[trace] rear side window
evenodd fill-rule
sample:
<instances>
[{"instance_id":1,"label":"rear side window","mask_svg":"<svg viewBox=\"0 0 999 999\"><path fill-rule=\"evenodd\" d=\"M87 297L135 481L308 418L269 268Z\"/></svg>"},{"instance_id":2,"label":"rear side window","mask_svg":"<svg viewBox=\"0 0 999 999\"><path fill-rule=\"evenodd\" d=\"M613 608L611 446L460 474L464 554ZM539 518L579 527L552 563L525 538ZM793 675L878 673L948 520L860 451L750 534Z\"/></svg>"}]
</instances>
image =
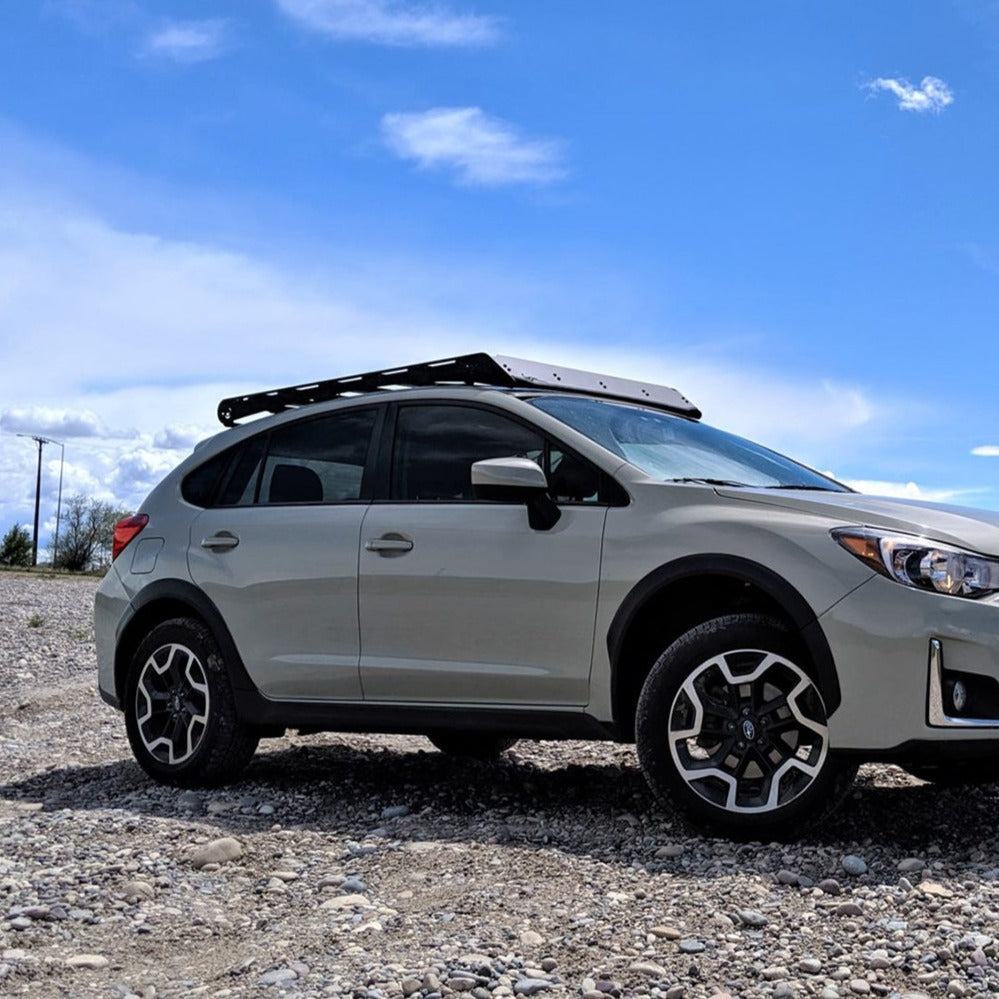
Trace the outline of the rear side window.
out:
<instances>
[{"instance_id":1,"label":"rear side window","mask_svg":"<svg viewBox=\"0 0 999 999\"><path fill-rule=\"evenodd\" d=\"M331 503L361 500L363 478L376 419L377 412L374 408L333 413L317 418L298 421L271 432L260 482L258 502L269 504Z\"/></svg>"},{"instance_id":2,"label":"rear side window","mask_svg":"<svg viewBox=\"0 0 999 999\"><path fill-rule=\"evenodd\" d=\"M184 499L195 506L206 507L211 505L218 486L234 455L234 449L228 449L212 457L188 474L182 482L181 491Z\"/></svg>"}]
</instances>

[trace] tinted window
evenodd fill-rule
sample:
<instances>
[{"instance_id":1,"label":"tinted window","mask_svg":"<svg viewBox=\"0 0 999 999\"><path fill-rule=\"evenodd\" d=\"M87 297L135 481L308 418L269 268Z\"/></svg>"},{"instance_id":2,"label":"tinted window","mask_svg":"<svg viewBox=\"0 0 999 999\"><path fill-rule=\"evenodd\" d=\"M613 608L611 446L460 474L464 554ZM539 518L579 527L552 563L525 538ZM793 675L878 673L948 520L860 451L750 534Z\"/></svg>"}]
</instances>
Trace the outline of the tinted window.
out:
<instances>
[{"instance_id":1,"label":"tinted window","mask_svg":"<svg viewBox=\"0 0 999 999\"><path fill-rule=\"evenodd\" d=\"M209 459L188 474L183 481L181 488L183 498L188 502L200 507L206 507L210 505L218 485L234 456L234 449L228 449Z\"/></svg>"},{"instance_id":2,"label":"tinted window","mask_svg":"<svg viewBox=\"0 0 999 999\"><path fill-rule=\"evenodd\" d=\"M255 490L261 461L265 447L266 435L260 435L244 443L238 450L237 456L231 465L214 504L218 506L245 505L254 502Z\"/></svg>"},{"instance_id":3,"label":"tinted window","mask_svg":"<svg viewBox=\"0 0 999 999\"><path fill-rule=\"evenodd\" d=\"M271 433L260 485L258 502L270 504L336 502L354 501L361 498L362 482L376 416L375 408L333 413L318 418L306 419L281 427Z\"/></svg>"},{"instance_id":4,"label":"tinted window","mask_svg":"<svg viewBox=\"0 0 999 999\"><path fill-rule=\"evenodd\" d=\"M392 497L399 500L473 500L470 465L479 460L504 457L529 457L544 468L545 443L539 433L492 411L464 406L415 405L401 407L398 415L393 460Z\"/></svg>"}]
</instances>

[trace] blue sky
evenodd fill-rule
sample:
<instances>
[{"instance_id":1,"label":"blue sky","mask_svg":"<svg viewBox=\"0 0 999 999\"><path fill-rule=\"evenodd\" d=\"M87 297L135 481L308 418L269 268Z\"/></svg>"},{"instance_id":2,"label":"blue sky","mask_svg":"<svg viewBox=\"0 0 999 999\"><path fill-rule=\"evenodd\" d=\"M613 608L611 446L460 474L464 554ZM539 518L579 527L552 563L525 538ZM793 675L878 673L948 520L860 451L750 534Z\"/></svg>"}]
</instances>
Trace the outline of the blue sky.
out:
<instances>
[{"instance_id":1,"label":"blue sky","mask_svg":"<svg viewBox=\"0 0 999 999\"><path fill-rule=\"evenodd\" d=\"M999 508L999 432L995 324L999 309L999 4L966 2L720 3L441 0L431 5L392 0L267 0L163 2L48 0L3 6L0 49L0 529L31 517L35 450L15 432L39 433L66 441L66 493L85 492L134 508L159 477L214 427L215 403L223 395L481 348L665 381L695 399L710 422L761 440L872 491ZM52 526L59 448L48 448L42 517Z\"/></svg>"}]
</instances>

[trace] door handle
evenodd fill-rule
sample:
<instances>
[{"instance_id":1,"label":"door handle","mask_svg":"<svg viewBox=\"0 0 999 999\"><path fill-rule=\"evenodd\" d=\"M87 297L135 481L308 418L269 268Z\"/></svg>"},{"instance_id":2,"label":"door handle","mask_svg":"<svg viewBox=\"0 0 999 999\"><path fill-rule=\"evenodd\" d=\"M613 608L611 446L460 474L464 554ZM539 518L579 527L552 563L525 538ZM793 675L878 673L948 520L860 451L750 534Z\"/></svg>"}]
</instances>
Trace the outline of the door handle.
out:
<instances>
[{"instance_id":1,"label":"door handle","mask_svg":"<svg viewBox=\"0 0 999 999\"><path fill-rule=\"evenodd\" d=\"M235 548L239 543L239 538L231 533L225 532L220 533L204 539L200 542L201 547L208 550L219 551L229 550Z\"/></svg>"},{"instance_id":2,"label":"door handle","mask_svg":"<svg viewBox=\"0 0 999 999\"><path fill-rule=\"evenodd\" d=\"M412 550L414 546L413 541L397 535L391 535L379 538L366 540L365 545L366 550L389 556L403 554Z\"/></svg>"}]
</instances>

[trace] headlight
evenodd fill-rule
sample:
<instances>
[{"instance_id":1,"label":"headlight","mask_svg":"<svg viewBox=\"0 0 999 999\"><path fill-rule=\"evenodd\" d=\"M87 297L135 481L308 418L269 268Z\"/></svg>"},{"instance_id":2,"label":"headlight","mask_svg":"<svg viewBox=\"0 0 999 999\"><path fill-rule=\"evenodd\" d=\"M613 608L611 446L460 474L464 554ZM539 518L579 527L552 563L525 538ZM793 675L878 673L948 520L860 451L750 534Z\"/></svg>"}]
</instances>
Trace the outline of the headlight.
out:
<instances>
[{"instance_id":1,"label":"headlight","mask_svg":"<svg viewBox=\"0 0 999 999\"><path fill-rule=\"evenodd\" d=\"M874 570L907 586L960 597L981 598L999 591L999 559L988 558L959 548L918 537L857 527L832 529L831 534L839 544Z\"/></svg>"}]
</instances>

